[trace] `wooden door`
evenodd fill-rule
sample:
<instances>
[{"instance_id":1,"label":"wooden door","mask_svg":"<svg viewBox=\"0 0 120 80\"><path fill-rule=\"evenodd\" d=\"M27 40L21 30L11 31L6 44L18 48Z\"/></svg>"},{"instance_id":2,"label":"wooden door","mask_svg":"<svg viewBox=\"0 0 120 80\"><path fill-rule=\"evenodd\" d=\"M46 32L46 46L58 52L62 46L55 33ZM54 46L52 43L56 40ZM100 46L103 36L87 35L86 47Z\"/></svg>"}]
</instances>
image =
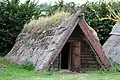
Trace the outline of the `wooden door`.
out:
<instances>
[{"instance_id":1,"label":"wooden door","mask_svg":"<svg viewBox=\"0 0 120 80\"><path fill-rule=\"evenodd\" d=\"M81 47L81 43L79 42L72 42L71 45L71 61L72 59L71 64L71 70L73 71L80 72L80 61L81 49L80 51Z\"/></svg>"}]
</instances>

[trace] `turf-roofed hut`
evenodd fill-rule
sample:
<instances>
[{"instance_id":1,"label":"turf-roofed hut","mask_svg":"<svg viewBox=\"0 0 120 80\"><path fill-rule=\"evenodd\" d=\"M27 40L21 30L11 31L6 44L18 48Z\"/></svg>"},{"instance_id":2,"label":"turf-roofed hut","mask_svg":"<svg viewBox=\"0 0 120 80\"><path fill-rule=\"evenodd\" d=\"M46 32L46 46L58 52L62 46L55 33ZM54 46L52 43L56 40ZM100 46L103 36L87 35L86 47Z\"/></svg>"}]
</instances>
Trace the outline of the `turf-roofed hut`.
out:
<instances>
[{"instance_id":1,"label":"turf-roofed hut","mask_svg":"<svg viewBox=\"0 0 120 80\"><path fill-rule=\"evenodd\" d=\"M116 62L114 63L120 64L120 22L117 22L113 27L111 33L110 31L110 36L106 41L103 46L103 49L106 54L106 55L111 61L112 62Z\"/></svg>"},{"instance_id":2,"label":"turf-roofed hut","mask_svg":"<svg viewBox=\"0 0 120 80\"><path fill-rule=\"evenodd\" d=\"M35 70L47 70L52 69L56 70L67 69L67 70L79 72L84 69L96 68L105 67L109 67L110 65L108 60L104 54L101 47L99 43L95 38L92 33L87 26L88 26L86 23L82 14L82 10L80 10L73 14L71 15L68 13L61 12L54 15L50 17L45 18L41 18L38 20L34 20L27 24L25 26L21 33L18 36L15 44L11 51L5 56L5 60L7 60L13 62L19 63L19 64L27 60L33 62L35 65Z\"/></svg>"}]
</instances>

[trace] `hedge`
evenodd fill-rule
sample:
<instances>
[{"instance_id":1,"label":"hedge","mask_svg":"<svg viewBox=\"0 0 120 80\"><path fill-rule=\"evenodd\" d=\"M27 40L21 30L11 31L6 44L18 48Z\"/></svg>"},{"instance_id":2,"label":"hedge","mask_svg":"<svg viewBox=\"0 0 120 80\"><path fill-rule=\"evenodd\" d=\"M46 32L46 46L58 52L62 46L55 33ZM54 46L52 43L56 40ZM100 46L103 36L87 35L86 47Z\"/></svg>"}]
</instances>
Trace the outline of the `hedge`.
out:
<instances>
[{"instance_id":1,"label":"hedge","mask_svg":"<svg viewBox=\"0 0 120 80\"><path fill-rule=\"evenodd\" d=\"M15 42L15 40L17 36L21 31L22 30L25 23L29 22L29 21L32 17L33 16L37 16L38 14L37 10L36 5L34 2L30 2L30 0L28 0L23 4L21 4L19 0L2 0L4 1L0 1L0 56L3 56L9 52L13 46Z\"/></svg>"}]
</instances>

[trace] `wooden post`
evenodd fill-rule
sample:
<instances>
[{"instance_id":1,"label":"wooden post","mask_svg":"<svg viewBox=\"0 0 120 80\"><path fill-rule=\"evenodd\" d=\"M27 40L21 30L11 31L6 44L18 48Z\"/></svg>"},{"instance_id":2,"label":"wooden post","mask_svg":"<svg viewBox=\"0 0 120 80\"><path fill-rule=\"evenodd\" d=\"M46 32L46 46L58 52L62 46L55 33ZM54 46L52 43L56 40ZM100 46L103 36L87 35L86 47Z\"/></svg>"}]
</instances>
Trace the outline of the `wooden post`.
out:
<instances>
[{"instance_id":1,"label":"wooden post","mask_svg":"<svg viewBox=\"0 0 120 80\"><path fill-rule=\"evenodd\" d=\"M72 67L71 66L71 60L72 62L71 58L72 60L71 55L72 55L71 52L71 42L69 42L70 46L69 44L69 60L68 64L68 68L70 71Z\"/></svg>"}]
</instances>

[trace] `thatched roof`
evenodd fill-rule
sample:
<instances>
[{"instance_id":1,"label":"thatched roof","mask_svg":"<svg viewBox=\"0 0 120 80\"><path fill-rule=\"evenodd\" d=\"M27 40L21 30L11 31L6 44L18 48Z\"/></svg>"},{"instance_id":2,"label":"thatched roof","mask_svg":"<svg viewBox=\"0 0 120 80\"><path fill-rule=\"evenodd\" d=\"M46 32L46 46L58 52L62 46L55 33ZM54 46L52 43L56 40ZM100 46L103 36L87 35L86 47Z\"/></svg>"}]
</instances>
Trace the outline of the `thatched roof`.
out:
<instances>
[{"instance_id":1,"label":"thatched roof","mask_svg":"<svg viewBox=\"0 0 120 80\"><path fill-rule=\"evenodd\" d=\"M112 35L120 35L120 22L117 22L113 27L111 32L109 33Z\"/></svg>"},{"instance_id":2,"label":"thatched roof","mask_svg":"<svg viewBox=\"0 0 120 80\"><path fill-rule=\"evenodd\" d=\"M111 35L105 43L104 42L103 48L104 52L105 52L107 57L112 60L112 61L120 64L120 23L116 23L113 28L110 34L111 34Z\"/></svg>"},{"instance_id":3,"label":"thatched roof","mask_svg":"<svg viewBox=\"0 0 120 80\"><path fill-rule=\"evenodd\" d=\"M5 59L10 61L20 63L26 60L32 61L35 65L35 69L37 70L44 69L48 69L49 65L50 66L57 56L62 48L69 37L77 24L78 16L80 15L81 11L79 11L75 14L74 14L67 18L55 20L57 21L50 22L50 20L49 20L44 23L44 20L43 22L41 26L40 26L41 22L38 21L40 20L30 22L29 24L25 25L25 27L21 33L18 36L16 40L16 42L14 46L10 52L5 56ZM38 26L37 26L35 25L39 25L39 28ZM53 22L55 23L53 25Z\"/></svg>"}]
</instances>

